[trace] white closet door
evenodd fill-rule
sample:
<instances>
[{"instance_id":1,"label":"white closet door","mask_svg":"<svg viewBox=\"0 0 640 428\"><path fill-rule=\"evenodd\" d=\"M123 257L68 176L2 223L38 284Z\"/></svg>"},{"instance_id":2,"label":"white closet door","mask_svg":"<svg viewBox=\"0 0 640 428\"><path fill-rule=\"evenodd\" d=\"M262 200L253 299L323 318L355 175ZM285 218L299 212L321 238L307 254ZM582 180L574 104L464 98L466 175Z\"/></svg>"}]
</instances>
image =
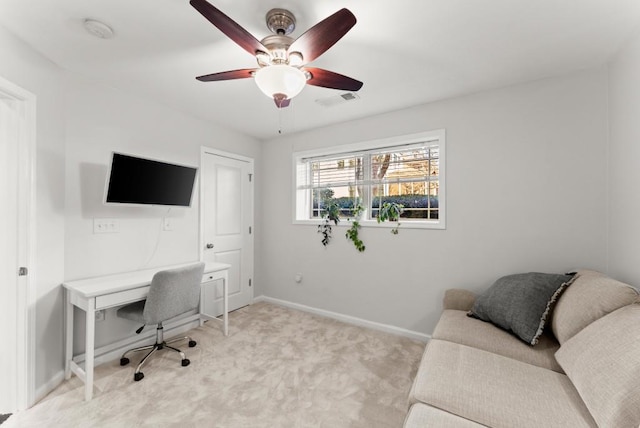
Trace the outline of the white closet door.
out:
<instances>
[{"instance_id":1,"label":"white closet door","mask_svg":"<svg viewBox=\"0 0 640 428\"><path fill-rule=\"evenodd\" d=\"M203 154L201 176L203 215L203 234L204 242L203 257L205 261L212 261L230 264L229 279L229 310L234 310L249 304L253 301L253 233L252 229L253 215L253 163L251 159L235 158L230 155L222 155L205 151ZM218 315L222 313L222 293L221 284L205 289L205 312Z\"/></svg>"}]
</instances>

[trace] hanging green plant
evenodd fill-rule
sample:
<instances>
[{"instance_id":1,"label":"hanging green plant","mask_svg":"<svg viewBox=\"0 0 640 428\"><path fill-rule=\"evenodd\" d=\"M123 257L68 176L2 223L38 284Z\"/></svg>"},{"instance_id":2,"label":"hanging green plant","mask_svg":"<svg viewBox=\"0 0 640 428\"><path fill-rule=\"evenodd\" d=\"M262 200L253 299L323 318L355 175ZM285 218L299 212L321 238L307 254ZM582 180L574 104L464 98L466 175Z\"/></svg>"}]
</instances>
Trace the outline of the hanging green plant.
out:
<instances>
[{"instance_id":1,"label":"hanging green plant","mask_svg":"<svg viewBox=\"0 0 640 428\"><path fill-rule=\"evenodd\" d=\"M322 234L322 238L321 242L323 246L327 246L332 238L332 227L331 222L335 225L339 224L340 218L339 219L340 207L336 202L332 202L327 205L322 214L323 222L322 224L318 225L318 233Z\"/></svg>"},{"instance_id":2,"label":"hanging green plant","mask_svg":"<svg viewBox=\"0 0 640 428\"><path fill-rule=\"evenodd\" d=\"M404 205L393 202L385 202L380 208L378 213L377 222L380 223L385 221L396 222L396 226L391 229L391 233L397 235L400 224L399 220L400 216L404 210Z\"/></svg>"},{"instance_id":3,"label":"hanging green plant","mask_svg":"<svg viewBox=\"0 0 640 428\"><path fill-rule=\"evenodd\" d=\"M361 226L359 222L363 212L364 208L359 202L356 202L352 211L353 215L353 219L351 223L351 227L347 230L345 235L347 239L352 241L356 249L360 252L365 251L365 246L363 242L359 237L359 230Z\"/></svg>"}]
</instances>

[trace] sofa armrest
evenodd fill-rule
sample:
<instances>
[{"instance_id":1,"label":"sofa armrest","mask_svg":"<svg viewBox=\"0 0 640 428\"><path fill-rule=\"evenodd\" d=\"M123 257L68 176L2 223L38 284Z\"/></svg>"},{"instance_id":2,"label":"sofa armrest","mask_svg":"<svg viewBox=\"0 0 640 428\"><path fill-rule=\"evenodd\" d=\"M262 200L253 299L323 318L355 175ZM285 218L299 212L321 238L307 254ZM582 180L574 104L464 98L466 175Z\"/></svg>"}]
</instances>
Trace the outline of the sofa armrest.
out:
<instances>
[{"instance_id":1,"label":"sofa armrest","mask_svg":"<svg viewBox=\"0 0 640 428\"><path fill-rule=\"evenodd\" d=\"M476 298L476 295L472 292L468 290L462 289L447 289L445 293L443 301L443 309L450 309L468 311L472 308Z\"/></svg>"}]
</instances>

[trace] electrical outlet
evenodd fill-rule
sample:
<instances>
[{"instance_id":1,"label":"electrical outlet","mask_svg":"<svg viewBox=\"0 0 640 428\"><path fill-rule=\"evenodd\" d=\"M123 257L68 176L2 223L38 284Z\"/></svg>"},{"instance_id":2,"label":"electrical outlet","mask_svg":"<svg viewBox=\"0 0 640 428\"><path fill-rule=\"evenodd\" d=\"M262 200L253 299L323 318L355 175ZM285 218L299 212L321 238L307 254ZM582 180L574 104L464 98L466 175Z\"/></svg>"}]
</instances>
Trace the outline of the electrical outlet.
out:
<instances>
[{"instance_id":1,"label":"electrical outlet","mask_svg":"<svg viewBox=\"0 0 640 428\"><path fill-rule=\"evenodd\" d=\"M104 219L94 218L93 223L93 234L114 233L119 233L119 226L118 222L114 219Z\"/></svg>"},{"instance_id":2,"label":"electrical outlet","mask_svg":"<svg viewBox=\"0 0 640 428\"><path fill-rule=\"evenodd\" d=\"M99 322L100 321L104 321L106 318L106 312L103 308L103 310L99 310L95 312L95 320Z\"/></svg>"}]
</instances>

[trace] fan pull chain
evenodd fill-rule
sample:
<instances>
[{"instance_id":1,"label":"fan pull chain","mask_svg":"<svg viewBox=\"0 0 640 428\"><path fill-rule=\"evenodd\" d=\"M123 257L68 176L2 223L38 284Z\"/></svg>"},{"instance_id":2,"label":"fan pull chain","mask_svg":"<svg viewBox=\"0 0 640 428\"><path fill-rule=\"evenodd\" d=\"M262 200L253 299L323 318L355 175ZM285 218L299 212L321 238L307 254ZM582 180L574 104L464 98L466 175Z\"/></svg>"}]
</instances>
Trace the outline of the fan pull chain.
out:
<instances>
[{"instance_id":1,"label":"fan pull chain","mask_svg":"<svg viewBox=\"0 0 640 428\"><path fill-rule=\"evenodd\" d=\"M279 108L278 111L278 116L279 116L278 120L279 124L278 128L278 134L281 135L282 133L282 108Z\"/></svg>"}]
</instances>

